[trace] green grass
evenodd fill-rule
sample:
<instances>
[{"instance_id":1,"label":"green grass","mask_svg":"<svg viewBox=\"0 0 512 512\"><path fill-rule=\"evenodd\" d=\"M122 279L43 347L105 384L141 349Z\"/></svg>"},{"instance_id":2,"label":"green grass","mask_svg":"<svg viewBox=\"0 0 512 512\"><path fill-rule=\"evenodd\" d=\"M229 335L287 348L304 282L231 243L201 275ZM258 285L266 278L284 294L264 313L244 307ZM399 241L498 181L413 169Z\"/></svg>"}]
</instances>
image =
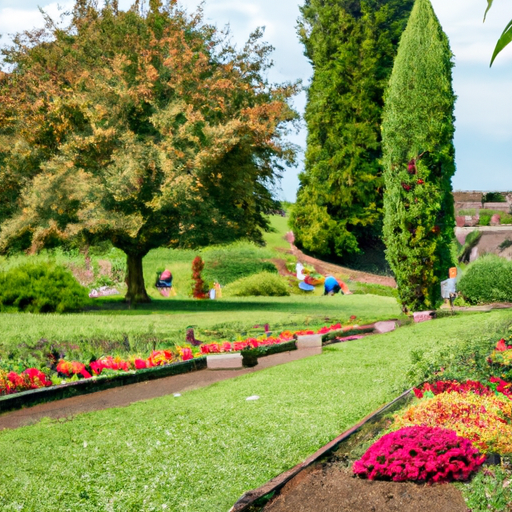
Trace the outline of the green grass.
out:
<instances>
[{"instance_id":1,"label":"green grass","mask_svg":"<svg viewBox=\"0 0 512 512\"><path fill-rule=\"evenodd\" d=\"M0 350L5 353L22 343L32 344L41 338L53 341L79 343L87 339L119 340L125 335L131 338L143 335L150 335L164 342L173 343L184 343L186 326L192 325L197 329L196 336L201 339L202 331L213 331L215 336L231 337L258 325L268 323L273 330L294 327L301 329L308 325L321 325L339 321L347 323L351 315L355 315L360 324L378 320L398 317L401 313L395 299L385 297L353 295L349 296L338 295L333 297L313 296L266 297L254 297L201 301L190 299L155 299L151 304L140 305L135 309L129 309L121 299L101 301L102 309L80 314L56 314L36 315L19 313L13 314L0 314L1 335Z\"/></svg>"},{"instance_id":2,"label":"green grass","mask_svg":"<svg viewBox=\"0 0 512 512\"><path fill-rule=\"evenodd\" d=\"M227 511L241 494L296 464L364 416L395 397L406 385L406 375L411 363L411 351L423 349L448 348L474 336L488 336L490 345L503 335L510 323L510 312L496 311L491 313L449 317L403 328L388 334L327 347L323 354L215 384L206 388L185 392L178 398L169 396L135 404L128 407L94 412L59 421L45 420L38 424L13 431L0 431L0 453L5 454L0 471L0 502L3 511L19 510L34 511L140 511L161 510L201 512ZM258 401L245 401L251 395L261 396Z\"/></svg>"},{"instance_id":3,"label":"green grass","mask_svg":"<svg viewBox=\"0 0 512 512\"><path fill-rule=\"evenodd\" d=\"M264 234L264 240L268 248L274 249L289 250L291 245L286 241L284 237L287 232L291 230L291 229L288 225L289 218L275 215L270 217L270 221L271 227L276 231Z\"/></svg>"}]
</instances>

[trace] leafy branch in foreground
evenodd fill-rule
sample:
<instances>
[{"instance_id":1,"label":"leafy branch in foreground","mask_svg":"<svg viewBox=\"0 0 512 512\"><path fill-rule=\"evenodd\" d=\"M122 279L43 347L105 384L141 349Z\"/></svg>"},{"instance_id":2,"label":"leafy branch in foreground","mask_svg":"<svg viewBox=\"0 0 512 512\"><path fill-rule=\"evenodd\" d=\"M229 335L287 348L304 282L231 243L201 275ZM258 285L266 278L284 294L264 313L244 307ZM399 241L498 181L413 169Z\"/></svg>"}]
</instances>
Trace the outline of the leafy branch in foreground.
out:
<instances>
[{"instance_id":1,"label":"leafy branch in foreground","mask_svg":"<svg viewBox=\"0 0 512 512\"><path fill-rule=\"evenodd\" d=\"M498 54L512 41L512 19L505 28L503 32L498 40L491 59L490 66L491 67ZM484 21L485 21L487 14L492 6L494 0L487 0L488 4L484 16Z\"/></svg>"}]
</instances>

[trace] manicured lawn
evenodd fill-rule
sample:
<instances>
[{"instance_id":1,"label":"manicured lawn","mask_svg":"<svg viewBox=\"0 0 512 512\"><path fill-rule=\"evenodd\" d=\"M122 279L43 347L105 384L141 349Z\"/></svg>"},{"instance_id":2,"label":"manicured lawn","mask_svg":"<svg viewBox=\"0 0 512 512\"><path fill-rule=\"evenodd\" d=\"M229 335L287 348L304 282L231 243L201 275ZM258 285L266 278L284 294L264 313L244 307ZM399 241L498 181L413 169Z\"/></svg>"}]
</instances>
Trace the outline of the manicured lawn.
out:
<instances>
[{"instance_id":1,"label":"manicured lawn","mask_svg":"<svg viewBox=\"0 0 512 512\"><path fill-rule=\"evenodd\" d=\"M139 511L162 510L201 512L227 511L242 493L261 484L300 461L368 413L390 400L406 387L406 373L410 366L412 351L449 348L473 336L487 336L490 348L511 324L510 311L498 311L485 314L458 316L403 328L395 332L358 341L327 347L321 355L219 383L206 388L135 404L129 407L90 413L61 421L46 421L16 430L0 432L0 452L3 456L0 468L0 502L3 510L72 511ZM258 401L245 401L251 395L261 396ZM116 316L124 321L130 321L131 316Z\"/></svg>"},{"instance_id":2,"label":"manicured lawn","mask_svg":"<svg viewBox=\"0 0 512 512\"><path fill-rule=\"evenodd\" d=\"M359 324L381 319L396 318L401 313L394 298L365 295L322 297L298 296L286 297L255 297L206 301L199 301L191 299L155 300L150 305L142 305L130 310L119 300L115 302L103 302L105 309L79 314L0 314L0 350L5 351L21 343L33 343L42 338L54 341L80 342L89 339L120 339L125 335L132 337L151 334L161 340L173 343L183 343L185 339L185 328L190 325L195 326L199 333L203 330L215 331L214 337L224 333L227 337L240 333L257 325L268 323L272 329L281 329L291 326L301 329L308 325L324 325L330 322L348 323L350 316L355 315Z\"/></svg>"}]
</instances>

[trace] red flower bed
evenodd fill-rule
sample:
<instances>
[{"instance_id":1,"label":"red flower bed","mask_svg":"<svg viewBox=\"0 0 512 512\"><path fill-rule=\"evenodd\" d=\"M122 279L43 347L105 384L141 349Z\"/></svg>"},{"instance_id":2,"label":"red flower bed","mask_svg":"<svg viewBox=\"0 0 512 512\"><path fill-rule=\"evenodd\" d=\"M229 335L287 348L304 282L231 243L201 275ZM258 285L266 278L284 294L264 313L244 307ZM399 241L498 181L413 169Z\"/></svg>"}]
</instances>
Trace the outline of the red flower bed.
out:
<instances>
[{"instance_id":1,"label":"red flower bed","mask_svg":"<svg viewBox=\"0 0 512 512\"><path fill-rule=\"evenodd\" d=\"M189 360L199 356L210 354L241 351L247 348L256 348L262 346L277 344L293 340L295 336L306 334L323 334L343 329L341 323L330 325L317 330L285 331L274 337L253 338L232 342L217 342L201 344L195 353L191 347L176 347L174 351L168 350L153 351L146 359L133 355L125 359L118 356L104 356L87 364L76 361L59 360L56 367L57 372L66 377L78 376L87 379L101 374L103 370L124 371L134 371ZM36 369L30 368L19 375L13 372L8 374L0 371L0 395L14 393L19 391L53 385L43 373ZM347 326L344 330L352 328ZM355 321L355 316L350 318Z\"/></svg>"},{"instance_id":2,"label":"red flower bed","mask_svg":"<svg viewBox=\"0 0 512 512\"><path fill-rule=\"evenodd\" d=\"M5 395L42 387L47 387L52 385L52 383L43 372L35 368L30 368L25 370L20 374L13 371L9 372L0 371L0 395Z\"/></svg>"},{"instance_id":3,"label":"red flower bed","mask_svg":"<svg viewBox=\"0 0 512 512\"><path fill-rule=\"evenodd\" d=\"M466 393L470 392L481 396L485 396L494 394L493 390L478 381L467 380L466 382L462 383L455 381L439 381L432 383L426 383L420 388L413 388L414 392L417 398L423 398L426 394L437 395L443 393Z\"/></svg>"},{"instance_id":4,"label":"red flower bed","mask_svg":"<svg viewBox=\"0 0 512 512\"><path fill-rule=\"evenodd\" d=\"M458 436L454 431L436 427L413 426L403 428L385 435L370 447L360 460L354 462L353 471L356 475L373 480L380 479L398 481L410 481L435 483L467 480L471 474L479 468L485 459L473 446L469 440Z\"/></svg>"}]
</instances>

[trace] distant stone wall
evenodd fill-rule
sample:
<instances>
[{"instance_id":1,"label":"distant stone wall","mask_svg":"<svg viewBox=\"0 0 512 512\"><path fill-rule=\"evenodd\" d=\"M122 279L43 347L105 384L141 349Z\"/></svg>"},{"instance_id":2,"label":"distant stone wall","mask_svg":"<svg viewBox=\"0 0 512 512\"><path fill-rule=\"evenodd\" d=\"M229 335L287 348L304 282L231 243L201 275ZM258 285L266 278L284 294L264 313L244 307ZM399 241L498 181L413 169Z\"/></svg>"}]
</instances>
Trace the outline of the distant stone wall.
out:
<instances>
[{"instance_id":1,"label":"distant stone wall","mask_svg":"<svg viewBox=\"0 0 512 512\"><path fill-rule=\"evenodd\" d=\"M454 191L453 193L455 209L456 213L462 210L467 210L474 209L476 216L481 208L493 210L507 212L507 213L512 212L512 193L506 192L501 192L505 198L505 202L490 202L482 204L482 200L485 192L477 191Z\"/></svg>"},{"instance_id":2,"label":"distant stone wall","mask_svg":"<svg viewBox=\"0 0 512 512\"><path fill-rule=\"evenodd\" d=\"M461 202L459 203L478 202L481 206L483 196L483 192L479 191L454 191L453 193L454 199L456 203Z\"/></svg>"},{"instance_id":3,"label":"distant stone wall","mask_svg":"<svg viewBox=\"0 0 512 512\"><path fill-rule=\"evenodd\" d=\"M507 202L495 203L497 202L494 202L490 203L484 203L483 209L487 209L507 212L509 212L511 208L511 204Z\"/></svg>"}]
</instances>

